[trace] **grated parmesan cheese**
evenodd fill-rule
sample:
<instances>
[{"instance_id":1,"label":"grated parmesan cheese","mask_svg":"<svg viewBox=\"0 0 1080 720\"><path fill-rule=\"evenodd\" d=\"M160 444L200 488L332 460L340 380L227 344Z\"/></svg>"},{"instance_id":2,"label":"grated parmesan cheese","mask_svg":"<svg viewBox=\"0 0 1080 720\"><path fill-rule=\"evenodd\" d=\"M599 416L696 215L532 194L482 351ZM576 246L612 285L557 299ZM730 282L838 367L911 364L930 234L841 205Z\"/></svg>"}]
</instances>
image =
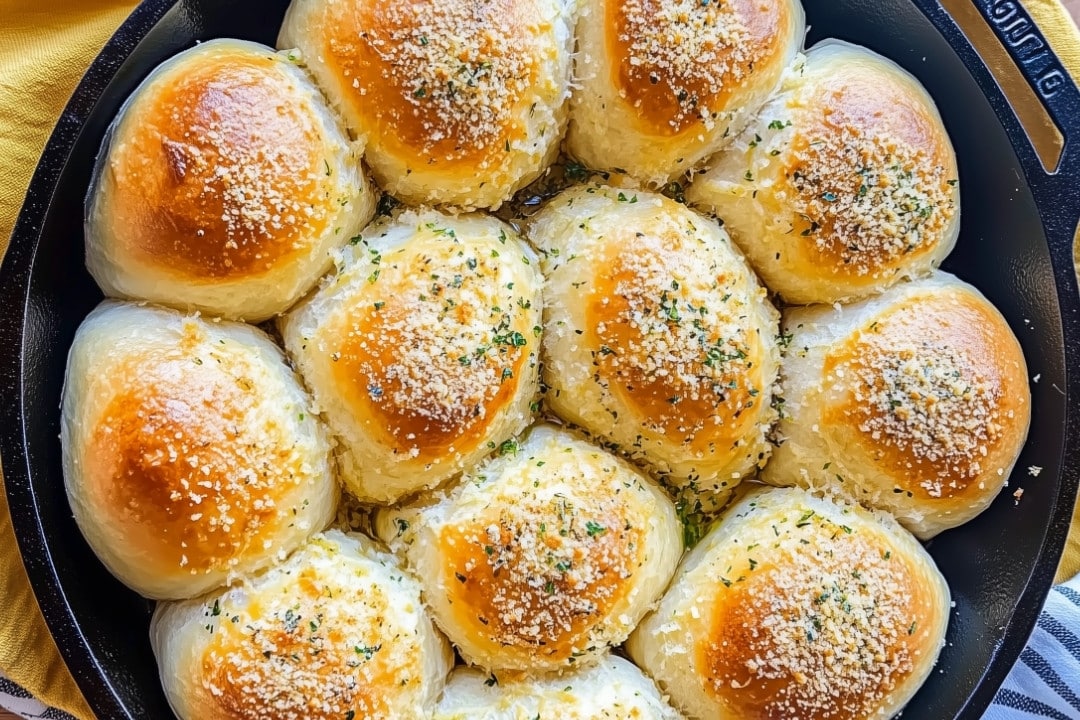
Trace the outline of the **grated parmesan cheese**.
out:
<instances>
[{"instance_id":1,"label":"grated parmesan cheese","mask_svg":"<svg viewBox=\"0 0 1080 720\"><path fill-rule=\"evenodd\" d=\"M742 21L733 3L727 0L664 0L657 2L627 0L618 4L616 24L618 40L625 47L621 70L629 90L634 96L633 105L640 108L656 98L642 89L662 88L663 106L670 107L667 122L673 132L678 132L696 122L701 122L708 131L714 128L717 116L713 109L718 97L732 86L739 86L752 71L754 55L754 39Z\"/></svg>"},{"instance_id":2,"label":"grated parmesan cheese","mask_svg":"<svg viewBox=\"0 0 1080 720\"><path fill-rule=\"evenodd\" d=\"M885 276L903 256L931 248L941 241L942 233L956 212L950 179L943 166L935 165L926 153L881 131L861 130L850 125L837 128L826 124L823 129L798 140L792 150L792 164L786 175L795 193L791 203L800 220L794 231L824 255L835 257L850 273L877 278Z\"/></svg>"}]
</instances>

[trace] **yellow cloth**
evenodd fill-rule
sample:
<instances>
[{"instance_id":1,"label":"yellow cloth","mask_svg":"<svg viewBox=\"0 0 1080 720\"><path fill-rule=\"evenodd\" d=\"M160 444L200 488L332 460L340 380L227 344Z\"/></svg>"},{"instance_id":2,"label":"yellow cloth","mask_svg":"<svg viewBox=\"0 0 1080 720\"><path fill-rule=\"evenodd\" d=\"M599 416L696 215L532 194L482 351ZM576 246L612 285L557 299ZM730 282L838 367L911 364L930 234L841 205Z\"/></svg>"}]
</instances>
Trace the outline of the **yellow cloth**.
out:
<instances>
[{"instance_id":1,"label":"yellow cloth","mask_svg":"<svg viewBox=\"0 0 1080 720\"><path fill-rule=\"evenodd\" d=\"M87 66L112 33L137 4L136 0L0 0L0 167L4 167L4 177L0 184L0 258L6 249L13 225L43 146L80 77L79 69ZM3 609L0 613L0 670L44 702L69 712L82 720L94 717L70 675L45 624L26 578L13 533L5 494L0 491L0 575L3 579Z\"/></svg>"},{"instance_id":2,"label":"yellow cloth","mask_svg":"<svg viewBox=\"0 0 1080 720\"><path fill-rule=\"evenodd\" d=\"M1059 0L1024 0L1023 4L1044 34L1064 66L1080 85L1080 34L1077 30L1075 19Z\"/></svg>"},{"instance_id":3,"label":"yellow cloth","mask_svg":"<svg viewBox=\"0 0 1080 720\"><path fill-rule=\"evenodd\" d=\"M81 74L75 69L87 67L102 45L136 4L135 0L0 0L0 164L7 174L0 184L0 257L4 250L39 154ZM4 578L3 610L0 623L0 669L48 705L64 709L82 720L93 717L57 652L26 579L10 522L5 496L0 492L0 577ZM1080 78L1080 35L1058 0L1026 0L1026 5L1074 77ZM1078 507L1069 544L1059 577L1068 577L1080 571L1080 511Z\"/></svg>"}]
</instances>

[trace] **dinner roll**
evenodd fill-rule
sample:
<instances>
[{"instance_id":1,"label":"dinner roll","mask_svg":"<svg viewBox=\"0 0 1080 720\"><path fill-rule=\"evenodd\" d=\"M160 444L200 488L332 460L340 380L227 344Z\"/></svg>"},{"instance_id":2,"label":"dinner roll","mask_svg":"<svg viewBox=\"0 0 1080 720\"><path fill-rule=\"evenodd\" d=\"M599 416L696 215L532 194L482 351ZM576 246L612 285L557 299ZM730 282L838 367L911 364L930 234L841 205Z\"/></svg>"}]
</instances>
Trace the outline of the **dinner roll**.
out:
<instances>
[{"instance_id":1,"label":"dinner roll","mask_svg":"<svg viewBox=\"0 0 1080 720\"><path fill-rule=\"evenodd\" d=\"M943 577L921 545L890 519L877 517L857 506L839 506L797 489L757 488L726 510L719 524L683 561L667 594L628 640L629 655L670 694L673 703L694 720L742 720L772 718L826 718L838 720L886 720L902 708L929 675L943 644L950 611L950 592Z\"/></svg>"},{"instance_id":2,"label":"dinner roll","mask_svg":"<svg viewBox=\"0 0 1080 720\"><path fill-rule=\"evenodd\" d=\"M421 209L377 222L342 253L337 274L328 278L317 293L283 319L282 332L287 347L338 440L343 481L360 500L391 504L408 494L435 485L477 461L529 424L538 385L542 282L533 253L505 223L482 215L453 216Z\"/></svg>"},{"instance_id":3,"label":"dinner roll","mask_svg":"<svg viewBox=\"0 0 1080 720\"><path fill-rule=\"evenodd\" d=\"M838 310L825 305L787 310L783 327L790 344L783 364L784 414L777 433L780 444L762 475L766 482L817 488L836 486L865 504L887 510L923 540L967 521L985 509L1002 488L1026 440L1030 419L1031 401L1023 352L1004 318L975 288L941 271L926 279L895 287L883 295Z\"/></svg>"},{"instance_id":4,"label":"dinner roll","mask_svg":"<svg viewBox=\"0 0 1080 720\"><path fill-rule=\"evenodd\" d=\"M522 442L511 440L501 446L497 456L466 474L453 490L416 507L380 512L375 519L376 531L392 548L404 554L424 585L424 597L435 618L467 662L491 671L559 671L593 662L609 647L622 642L666 586L682 552L681 527L672 505L663 492L627 463L559 428L543 424L531 430Z\"/></svg>"},{"instance_id":5,"label":"dinner roll","mask_svg":"<svg viewBox=\"0 0 1080 720\"><path fill-rule=\"evenodd\" d=\"M689 171L735 136L779 85L785 67L791 63L803 41L806 20L799 0L585 0L577 29L578 48L567 150L592 168L620 169L644 181L660 184Z\"/></svg>"},{"instance_id":6,"label":"dinner roll","mask_svg":"<svg viewBox=\"0 0 1080 720\"><path fill-rule=\"evenodd\" d=\"M166 697L181 720L257 720L297 718L308 720L376 719L383 720L428 720L454 661L449 645L424 612L418 582L400 567L398 560L361 535L332 531L316 537L281 565L222 594L181 603L159 604L151 623L151 639Z\"/></svg>"},{"instance_id":7,"label":"dinner roll","mask_svg":"<svg viewBox=\"0 0 1080 720\"><path fill-rule=\"evenodd\" d=\"M459 667L452 673L432 720L533 720L538 717L562 720L681 720L681 716L671 708L652 682L634 665L617 656L607 656L598 664L559 676L551 675L536 677L493 677L473 668Z\"/></svg>"},{"instance_id":8,"label":"dinner roll","mask_svg":"<svg viewBox=\"0 0 1080 720\"><path fill-rule=\"evenodd\" d=\"M418 3L384 0L292 0L277 43L280 48L298 48L302 58L355 133L368 141L366 158L378 183L402 200L416 204L446 204L468 208L496 207L537 176L556 156L567 117L575 3L571 0L434 0Z\"/></svg>"},{"instance_id":9,"label":"dinner roll","mask_svg":"<svg viewBox=\"0 0 1080 720\"><path fill-rule=\"evenodd\" d=\"M765 436L776 415L770 404L779 364L778 314L750 269L718 224L661 195L589 185L576 187L555 198L533 219L528 233L544 256L541 264L547 279L544 338L546 398L553 412L614 444L615 448L667 475L672 485L696 490L708 503L720 504L729 488L764 462L770 448Z\"/></svg>"},{"instance_id":10,"label":"dinner roll","mask_svg":"<svg viewBox=\"0 0 1080 720\"><path fill-rule=\"evenodd\" d=\"M865 297L908 278L926 275L951 252L959 231L960 203L955 153L933 100L916 78L893 62L860 47L830 39L809 51L804 65L789 73L779 94L773 98L727 152L719 156L711 170L696 179L686 193L692 203L717 213L767 285L790 303L829 303Z\"/></svg>"},{"instance_id":11,"label":"dinner roll","mask_svg":"<svg viewBox=\"0 0 1080 720\"><path fill-rule=\"evenodd\" d=\"M126 103L108 133L97 162L87 202L86 229L87 268L107 295L147 300L235 319L261 321L288 308L331 266L331 253L372 219L376 198L360 167L362 144L350 142L314 84L289 58L261 45L234 40L212 40L174 57L155 70Z\"/></svg>"},{"instance_id":12,"label":"dinner roll","mask_svg":"<svg viewBox=\"0 0 1080 720\"><path fill-rule=\"evenodd\" d=\"M164 309L106 301L89 315L78 330L69 353L62 403L62 456L66 491L77 524L100 560L123 582L147 598L191 598L282 557L332 520L339 492L329 465L329 443L303 389L273 342L258 329L236 323L210 322Z\"/></svg>"}]
</instances>

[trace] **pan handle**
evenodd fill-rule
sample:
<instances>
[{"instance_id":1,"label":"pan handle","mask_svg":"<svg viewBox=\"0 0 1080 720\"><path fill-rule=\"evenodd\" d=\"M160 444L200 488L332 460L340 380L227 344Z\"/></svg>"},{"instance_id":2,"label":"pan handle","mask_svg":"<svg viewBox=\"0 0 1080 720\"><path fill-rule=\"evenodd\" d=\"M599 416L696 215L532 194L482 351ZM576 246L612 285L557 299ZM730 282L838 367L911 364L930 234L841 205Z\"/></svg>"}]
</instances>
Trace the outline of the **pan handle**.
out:
<instances>
[{"instance_id":1,"label":"pan handle","mask_svg":"<svg viewBox=\"0 0 1080 720\"><path fill-rule=\"evenodd\" d=\"M1078 298L1074 243L1079 240L1080 208L1080 89L1020 0L940 0L928 3L916 0L932 13L944 10L965 36L1000 92L999 102L991 101L1000 117L1007 125L1015 122L1023 132L1011 134L1028 140L1014 143L1042 217L1049 243L1059 291ZM1076 302L1062 303L1073 314L1078 312ZM1062 7L1062 22L1069 22Z\"/></svg>"},{"instance_id":2,"label":"pan handle","mask_svg":"<svg viewBox=\"0 0 1080 720\"><path fill-rule=\"evenodd\" d=\"M940 7L959 28L980 59L1006 101L1005 107L996 107L999 115L1011 112L1021 126L1045 174L1057 175L1070 151L1074 156L1079 148L1071 146L1080 141L1080 90L1020 0L939 0ZM1060 22L1070 22L1062 6Z\"/></svg>"},{"instance_id":3,"label":"pan handle","mask_svg":"<svg viewBox=\"0 0 1080 720\"><path fill-rule=\"evenodd\" d=\"M953 22L937 23L973 74L1011 137L1042 222L1050 252L1065 345L1074 354L1080 346L1080 294L1078 280L1080 240L1080 89L1020 0L913 0L932 18L943 10ZM1069 531L1069 522L1080 485L1080 468L1067 456L1063 463L1058 494L1042 549L1044 564L1035 570L1041 581L1030 583L1016 604L1020 608L1041 604L1045 596L1035 588L1050 584ZM1080 374L1068 370L1076 363L1065 363L1066 448L1080 442ZM955 22L974 52L963 49L963 40L945 30ZM1070 23L1062 6L1060 22ZM977 717L967 711L961 717Z\"/></svg>"},{"instance_id":4,"label":"pan handle","mask_svg":"<svg viewBox=\"0 0 1080 720\"><path fill-rule=\"evenodd\" d=\"M1054 261L1059 290L1063 281L1073 298L1077 298L1077 254L1080 244L1080 91L1072 76L1055 54L1041 30L1019 0L963 0L976 8L1034 95L1036 107L1010 96L1008 82L1009 68L988 62L988 67L1012 105L1043 167L1043 177L1029 173L1033 193L1040 208ZM1061 8L1061 22L1069 23L1065 8ZM1066 303L1065 307L1073 307L1075 316L1075 303Z\"/></svg>"},{"instance_id":5,"label":"pan handle","mask_svg":"<svg viewBox=\"0 0 1080 720\"><path fill-rule=\"evenodd\" d=\"M1010 106L1031 145L1027 148L1016 147L1045 229L1059 297L1066 345L1080 341L1080 156L1080 90L1073 75L1066 69L1020 0L938 0L962 28L1005 97L1006 107L995 107L1003 122ZM1066 373L1067 435L1071 438L1080 437L1080 417L1075 400L1080 394L1080 379ZM1057 502L1071 508L1080 489L1080 472L1073 466L1063 471L1061 489ZM1069 530L1068 513L1055 509L1056 524L1050 530L1049 546L1061 547ZM966 14L961 4L974 11L995 45L980 43L980 30L962 22ZM1070 23L1063 6L1059 22Z\"/></svg>"},{"instance_id":6,"label":"pan handle","mask_svg":"<svg viewBox=\"0 0 1080 720\"><path fill-rule=\"evenodd\" d=\"M1026 99L1012 97L1009 74L1011 69L993 61L993 50L977 47L1002 89L1013 105L1030 136L1040 128L1029 127L1026 116L1034 111L1045 110L1055 128L1047 127L1051 132L1056 128L1061 134L1062 150L1071 141L1078 141L1077 134L1080 129L1080 93L1069 72L1054 53L1048 41L1020 0L965 0L976 8L1034 94L1041 107L1035 108L1018 106L1016 101ZM1055 172L1058 162L1043 162L1047 172ZM1062 6L1060 21L1068 24L1069 20Z\"/></svg>"}]
</instances>

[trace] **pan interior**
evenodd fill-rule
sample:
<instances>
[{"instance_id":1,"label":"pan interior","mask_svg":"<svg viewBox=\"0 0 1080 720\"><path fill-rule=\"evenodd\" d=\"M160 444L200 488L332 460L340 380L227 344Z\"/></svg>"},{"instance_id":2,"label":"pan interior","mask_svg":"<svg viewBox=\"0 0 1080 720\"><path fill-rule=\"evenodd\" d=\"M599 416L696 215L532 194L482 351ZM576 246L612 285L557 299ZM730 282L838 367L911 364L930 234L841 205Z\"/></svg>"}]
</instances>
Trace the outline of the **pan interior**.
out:
<instances>
[{"instance_id":1,"label":"pan interior","mask_svg":"<svg viewBox=\"0 0 1080 720\"><path fill-rule=\"evenodd\" d=\"M1013 611L1035 567L1056 496L1064 438L1064 347L1059 307L1045 234L1015 151L985 97L952 48L910 0L805 0L811 43L830 36L865 45L899 62L922 80L938 103L959 155L963 220L960 241L944 268L977 286L1001 309L1019 337L1037 383L1032 386L1035 405L1030 438L1008 487L989 510L972 522L932 541L930 550L949 581L956 603L947 644L935 673L905 711L908 717L957 718L1001 645ZM64 495L59 456L59 404L67 350L80 322L102 297L83 267L81 208L95 155L107 125L127 95L156 64L201 39L237 37L273 44L287 0L185 0L168 12L122 64L88 118L60 178L42 230L31 273L23 352L26 448L30 470L29 486L16 490L35 499L50 556L28 559L28 564L52 564L75 623L59 632L58 644L70 650L71 666L102 716L120 716L108 696L115 696L131 719L172 717L159 685L146 631L152 605L119 585L94 558L74 524ZM78 647L83 641L104 674L104 681ZM1018 486L1026 490L1018 506L1011 495ZM1043 468L1037 479L1028 475L1029 465ZM32 189L44 201L48 188ZM91 72L108 73L105 63Z\"/></svg>"}]
</instances>

